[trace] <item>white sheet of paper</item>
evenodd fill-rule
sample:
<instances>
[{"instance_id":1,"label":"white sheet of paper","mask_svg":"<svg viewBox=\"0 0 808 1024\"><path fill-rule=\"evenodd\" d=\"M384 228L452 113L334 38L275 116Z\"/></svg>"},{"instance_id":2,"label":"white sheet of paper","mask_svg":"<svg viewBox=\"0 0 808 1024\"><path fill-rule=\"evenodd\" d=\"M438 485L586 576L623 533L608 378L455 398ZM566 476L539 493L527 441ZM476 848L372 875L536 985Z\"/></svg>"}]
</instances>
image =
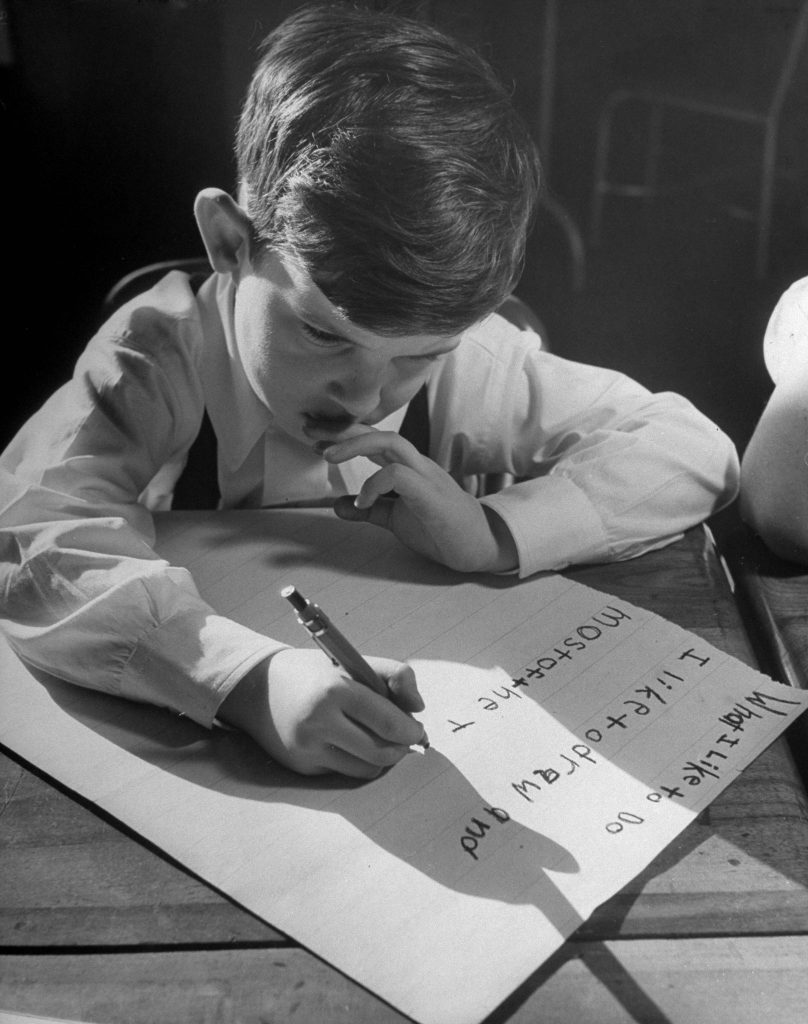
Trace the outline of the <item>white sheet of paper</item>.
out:
<instances>
[{"instance_id":1,"label":"white sheet of paper","mask_svg":"<svg viewBox=\"0 0 808 1024\"><path fill-rule=\"evenodd\" d=\"M359 785L335 778L304 778L279 769L235 732L202 729L162 711L29 675L3 642L0 652L3 704L0 741L128 825L219 889L423 1024L468 1024L482 1020L605 900L637 875L714 797L808 705L808 694L783 687L651 612L552 574L526 580L461 576L417 559L382 530L339 522L329 510L159 516L159 551L172 562L190 567L202 595L221 613L299 647L309 642L279 590L291 582L324 609L364 653L412 659L428 710L421 716L433 745L425 755L412 754L378 781Z\"/></svg>"},{"instance_id":2,"label":"white sheet of paper","mask_svg":"<svg viewBox=\"0 0 808 1024\"><path fill-rule=\"evenodd\" d=\"M83 1024L83 1022L73 1019L59 1018L48 1016L34 1015L22 1012L9 1011L0 1009L0 1024Z\"/></svg>"}]
</instances>

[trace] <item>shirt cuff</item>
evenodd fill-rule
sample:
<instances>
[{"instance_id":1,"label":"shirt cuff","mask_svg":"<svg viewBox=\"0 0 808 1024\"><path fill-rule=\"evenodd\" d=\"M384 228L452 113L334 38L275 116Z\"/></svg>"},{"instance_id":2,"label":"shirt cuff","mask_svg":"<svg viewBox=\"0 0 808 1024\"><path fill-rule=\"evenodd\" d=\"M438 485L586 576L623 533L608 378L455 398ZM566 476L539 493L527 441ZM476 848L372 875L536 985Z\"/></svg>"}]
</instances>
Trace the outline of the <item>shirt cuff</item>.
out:
<instances>
[{"instance_id":1,"label":"shirt cuff","mask_svg":"<svg viewBox=\"0 0 808 1024\"><path fill-rule=\"evenodd\" d=\"M586 494L568 479L560 476L547 476L518 483L481 499L482 503L501 517L512 534L519 559L519 577L523 578L539 571L557 571L571 564L606 560L609 556L609 544L601 519Z\"/></svg>"},{"instance_id":2,"label":"shirt cuff","mask_svg":"<svg viewBox=\"0 0 808 1024\"><path fill-rule=\"evenodd\" d=\"M170 707L210 729L221 702L253 666L288 646L256 632L231 620L200 607L185 610L155 625L139 638L121 676L121 696Z\"/></svg>"}]
</instances>

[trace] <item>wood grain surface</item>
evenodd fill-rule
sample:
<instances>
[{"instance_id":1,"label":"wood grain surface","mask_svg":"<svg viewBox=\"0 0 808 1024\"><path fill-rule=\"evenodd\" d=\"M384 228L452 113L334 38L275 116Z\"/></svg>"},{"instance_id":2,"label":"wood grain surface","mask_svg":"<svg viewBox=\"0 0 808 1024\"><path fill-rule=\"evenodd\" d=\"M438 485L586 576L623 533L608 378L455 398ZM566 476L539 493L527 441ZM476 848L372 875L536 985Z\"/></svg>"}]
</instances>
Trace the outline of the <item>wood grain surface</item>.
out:
<instances>
[{"instance_id":1,"label":"wood grain surface","mask_svg":"<svg viewBox=\"0 0 808 1024\"><path fill-rule=\"evenodd\" d=\"M315 1021L385 1022L404 1019L380 1001L218 893L125 829L6 752L0 759L0 1007L104 1023ZM604 906L490 1020L561 1022L759 1022L774 1007L780 1024L802 1021L808 997L808 802L786 742L778 740L741 774L649 867ZM575 569L569 577L653 610L749 664L756 664L723 568L707 533L696 529L673 546L629 562Z\"/></svg>"}]
</instances>

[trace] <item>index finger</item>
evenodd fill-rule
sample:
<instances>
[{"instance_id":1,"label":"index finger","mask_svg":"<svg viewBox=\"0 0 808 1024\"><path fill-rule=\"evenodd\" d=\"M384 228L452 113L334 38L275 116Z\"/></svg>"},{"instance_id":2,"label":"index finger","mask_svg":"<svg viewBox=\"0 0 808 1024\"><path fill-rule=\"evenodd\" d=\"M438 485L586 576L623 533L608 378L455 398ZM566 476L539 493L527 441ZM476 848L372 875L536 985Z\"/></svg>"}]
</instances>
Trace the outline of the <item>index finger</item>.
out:
<instances>
[{"instance_id":1,"label":"index finger","mask_svg":"<svg viewBox=\"0 0 808 1024\"><path fill-rule=\"evenodd\" d=\"M393 463L399 463L415 470L424 458L411 443L393 431L380 431L370 428L365 433L337 442L329 446L324 453L324 458L330 463L339 463L362 455L381 466Z\"/></svg>"},{"instance_id":2,"label":"index finger","mask_svg":"<svg viewBox=\"0 0 808 1024\"><path fill-rule=\"evenodd\" d=\"M404 712L419 712L425 709L424 701L419 691L415 674L412 668L409 664L382 657L368 657L369 662L379 677L385 680L392 699Z\"/></svg>"},{"instance_id":3,"label":"index finger","mask_svg":"<svg viewBox=\"0 0 808 1024\"><path fill-rule=\"evenodd\" d=\"M399 708L391 699L382 697L357 683L350 690L343 705L344 714L377 737L385 742L405 746L422 744L425 739L425 731L423 725Z\"/></svg>"}]
</instances>

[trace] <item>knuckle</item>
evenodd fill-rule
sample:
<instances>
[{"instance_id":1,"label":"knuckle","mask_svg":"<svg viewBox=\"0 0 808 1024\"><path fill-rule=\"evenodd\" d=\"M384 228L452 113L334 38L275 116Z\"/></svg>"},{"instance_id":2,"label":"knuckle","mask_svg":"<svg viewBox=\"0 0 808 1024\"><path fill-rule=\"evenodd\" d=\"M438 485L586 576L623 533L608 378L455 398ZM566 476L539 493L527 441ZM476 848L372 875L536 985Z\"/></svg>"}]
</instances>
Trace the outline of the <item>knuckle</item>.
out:
<instances>
[{"instance_id":1,"label":"knuckle","mask_svg":"<svg viewBox=\"0 0 808 1024\"><path fill-rule=\"evenodd\" d=\"M312 747L316 730L312 726L310 722L303 722L297 724L291 733L291 742L296 749L302 751L307 751Z\"/></svg>"},{"instance_id":2,"label":"knuckle","mask_svg":"<svg viewBox=\"0 0 808 1024\"><path fill-rule=\"evenodd\" d=\"M381 765L387 767L397 764L407 752L407 747L397 746L390 746L379 751L377 762Z\"/></svg>"},{"instance_id":3,"label":"knuckle","mask_svg":"<svg viewBox=\"0 0 808 1024\"><path fill-rule=\"evenodd\" d=\"M316 708L307 716L296 723L292 731L292 739L295 745L303 751L312 751L318 748L327 734L333 718L328 713L327 709L321 706Z\"/></svg>"},{"instance_id":4,"label":"knuckle","mask_svg":"<svg viewBox=\"0 0 808 1024\"><path fill-rule=\"evenodd\" d=\"M289 767L296 773L309 776L321 774L325 771L322 767L303 755L295 755L289 757L287 762Z\"/></svg>"},{"instance_id":5,"label":"knuckle","mask_svg":"<svg viewBox=\"0 0 808 1024\"><path fill-rule=\"evenodd\" d=\"M395 749L405 752L408 746L418 742L423 730L422 725L400 710L399 715L392 723L388 734L388 740L395 745Z\"/></svg>"}]
</instances>

